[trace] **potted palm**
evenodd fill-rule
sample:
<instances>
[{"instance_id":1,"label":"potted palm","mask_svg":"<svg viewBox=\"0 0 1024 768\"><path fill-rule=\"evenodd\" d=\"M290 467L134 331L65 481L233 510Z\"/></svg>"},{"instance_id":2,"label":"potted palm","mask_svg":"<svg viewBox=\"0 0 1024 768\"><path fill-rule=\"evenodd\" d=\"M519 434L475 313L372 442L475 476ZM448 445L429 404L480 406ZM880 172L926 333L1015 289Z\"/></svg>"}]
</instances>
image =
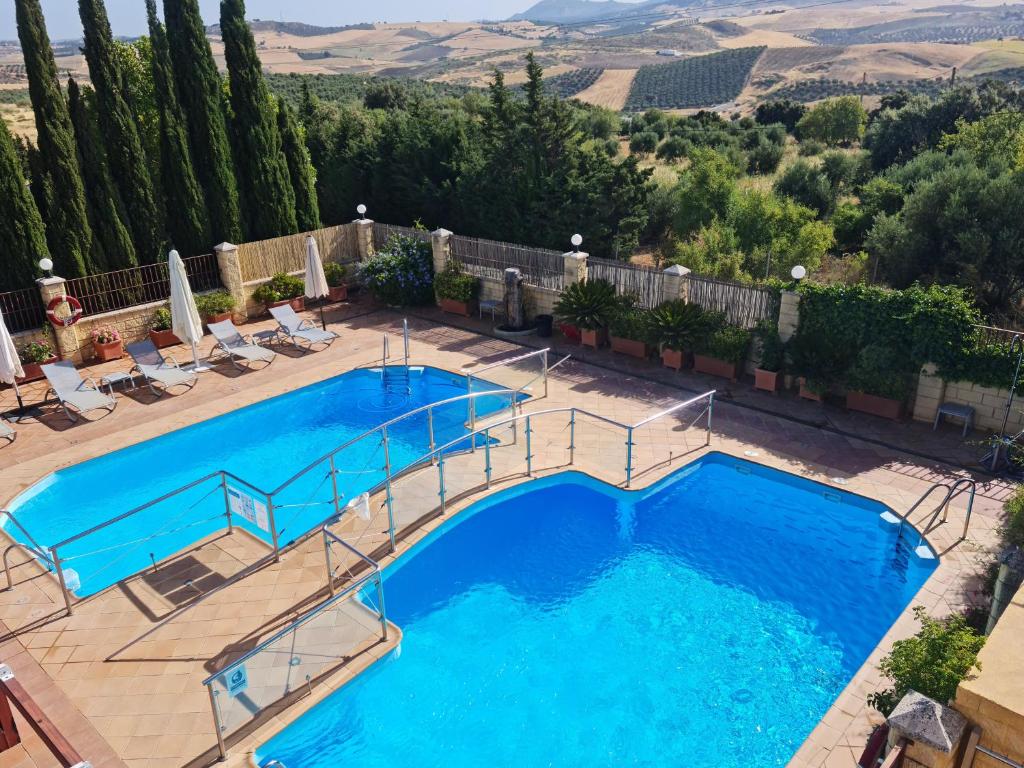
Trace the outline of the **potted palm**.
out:
<instances>
[{"instance_id":1,"label":"potted palm","mask_svg":"<svg viewBox=\"0 0 1024 768\"><path fill-rule=\"evenodd\" d=\"M434 285L441 308L445 312L468 317L472 314L479 290L480 284L478 278L465 272L461 263L451 258L447 263L444 270L434 276Z\"/></svg>"},{"instance_id":2,"label":"potted palm","mask_svg":"<svg viewBox=\"0 0 1024 768\"><path fill-rule=\"evenodd\" d=\"M726 378L732 381L737 381L741 366L745 360L751 337L750 331L736 326L725 325L712 331L696 345L694 359L694 371Z\"/></svg>"},{"instance_id":3,"label":"potted palm","mask_svg":"<svg viewBox=\"0 0 1024 768\"><path fill-rule=\"evenodd\" d=\"M162 307L156 311L154 318L149 331L149 337L151 341L158 349L176 345L181 343L180 339L173 333L172 326L172 316L170 311L167 307Z\"/></svg>"},{"instance_id":4,"label":"potted palm","mask_svg":"<svg viewBox=\"0 0 1024 768\"><path fill-rule=\"evenodd\" d=\"M110 326L100 326L91 331L91 336L95 358L100 362L104 362L119 359L123 356L123 342L119 330Z\"/></svg>"},{"instance_id":5,"label":"potted palm","mask_svg":"<svg viewBox=\"0 0 1024 768\"><path fill-rule=\"evenodd\" d=\"M51 343L45 338L40 340L27 343L19 350L19 356L25 376L17 379L19 384L40 380L45 377L40 366L55 362L58 358Z\"/></svg>"},{"instance_id":6,"label":"potted palm","mask_svg":"<svg viewBox=\"0 0 1024 768\"><path fill-rule=\"evenodd\" d=\"M646 359L649 353L648 341L648 311L636 306L631 298L622 297L620 301L620 305L609 323L609 330L611 347L613 352L641 359Z\"/></svg>"},{"instance_id":7,"label":"potted palm","mask_svg":"<svg viewBox=\"0 0 1024 768\"><path fill-rule=\"evenodd\" d=\"M698 305L688 304L681 299L663 303L651 311L648 318L648 327L651 340L658 345L664 367L681 370L688 362L693 349L710 331L708 314Z\"/></svg>"},{"instance_id":8,"label":"potted palm","mask_svg":"<svg viewBox=\"0 0 1024 768\"><path fill-rule=\"evenodd\" d=\"M226 291L215 291L197 296L195 300L197 310L204 322L208 324L231 319L233 310L236 303L234 297Z\"/></svg>"},{"instance_id":9,"label":"potted palm","mask_svg":"<svg viewBox=\"0 0 1024 768\"><path fill-rule=\"evenodd\" d=\"M905 357L892 348L879 345L868 345L861 350L855 363L846 374L845 383L847 387L846 404L847 409L861 412L893 420L899 420L904 415L904 404L912 388L912 375L905 362Z\"/></svg>"},{"instance_id":10,"label":"potted palm","mask_svg":"<svg viewBox=\"0 0 1024 768\"><path fill-rule=\"evenodd\" d=\"M563 289L554 308L555 313L563 323L578 329L582 343L595 349L607 342L607 333L608 325L615 312L616 304L615 286L604 280L585 280L570 285Z\"/></svg>"},{"instance_id":11,"label":"potted palm","mask_svg":"<svg viewBox=\"0 0 1024 768\"><path fill-rule=\"evenodd\" d=\"M327 262L324 266L324 271L329 289L329 299L333 302L339 302L347 300L348 296L347 274L347 270L344 265L334 262Z\"/></svg>"},{"instance_id":12,"label":"potted palm","mask_svg":"<svg viewBox=\"0 0 1024 768\"><path fill-rule=\"evenodd\" d=\"M253 299L262 304L268 309L289 303L296 312L303 311L305 307L303 294L305 289L304 281L296 276L283 273L277 273L268 282L258 287L253 294Z\"/></svg>"},{"instance_id":13,"label":"potted palm","mask_svg":"<svg viewBox=\"0 0 1024 768\"><path fill-rule=\"evenodd\" d=\"M785 347L774 324L762 322L754 332L760 348L760 359L755 369L755 388L773 393L777 393L785 355Z\"/></svg>"}]
</instances>

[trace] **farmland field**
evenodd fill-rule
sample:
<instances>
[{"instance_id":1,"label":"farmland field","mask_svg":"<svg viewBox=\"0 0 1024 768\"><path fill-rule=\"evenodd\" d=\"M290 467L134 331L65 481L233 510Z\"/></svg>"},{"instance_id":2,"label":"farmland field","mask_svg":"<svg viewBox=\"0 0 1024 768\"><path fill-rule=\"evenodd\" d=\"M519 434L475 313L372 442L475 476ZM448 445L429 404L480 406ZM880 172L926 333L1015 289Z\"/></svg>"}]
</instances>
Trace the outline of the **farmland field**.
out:
<instances>
[{"instance_id":1,"label":"farmland field","mask_svg":"<svg viewBox=\"0 0 1024 768\"><path fill-rule=\"evenodd\" d=\"M545 78L545 87L548 92L562 98L571 98L576 96L581 92L589 88L601 77L603 70L596 68L583 68Z\"/></svg>"},{"instance_id":2,"label":"farmland field","mask_svg":"<svg viewBox=\"0 0 1024 768\"><path fill-rule=\"evenodd\" d=\"M576 98L587 103L618 111L624 109L637 69L607 69L602 72L601 77L587 89L576 94Z\"/></svg>"},{"instance_id":3,"label":"farmland field","mask_svg":"<svg viewBox=\"0 0 1024 768\"><path fill-rule=\"evenodd\" d=\"M735 99L744 87L752 68L765 49L761 47L728 50L690 58L668 64L642 67L637 72L625 107L626 111L641 111L652 107L678 109L714 106Z\"/></svg>"}]
</instances>

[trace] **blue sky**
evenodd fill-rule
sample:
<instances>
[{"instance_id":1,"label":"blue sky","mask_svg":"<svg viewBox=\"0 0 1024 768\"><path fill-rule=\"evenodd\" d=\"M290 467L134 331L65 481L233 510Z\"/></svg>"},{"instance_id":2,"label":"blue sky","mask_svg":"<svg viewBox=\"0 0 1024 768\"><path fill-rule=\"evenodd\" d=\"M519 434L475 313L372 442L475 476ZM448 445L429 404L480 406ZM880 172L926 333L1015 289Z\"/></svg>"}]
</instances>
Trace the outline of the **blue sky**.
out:
<instances>
[{"instance_id":1,"label":"blue sky","mask_svg":"<svg viewBox=\"0 0 1024 768\"><path fill-rule=\"evenodd\" d=\"M469 20L483 18L503 18L525 9L533 4L533 0L435 0L425 3L420 0L375 0L364 2L353 0L246 0L248 18L279 19L322 25L338 25L368 21ZM41 0L51 39L79 37L81 32L75 0ZM105 0L115 35L142 35L146 28L144 0ZM0 40L17 38L13 0L0 0ZM198 0L206 22L215 24L219 15L219 0Z\"/></svg>"}]
</instances>

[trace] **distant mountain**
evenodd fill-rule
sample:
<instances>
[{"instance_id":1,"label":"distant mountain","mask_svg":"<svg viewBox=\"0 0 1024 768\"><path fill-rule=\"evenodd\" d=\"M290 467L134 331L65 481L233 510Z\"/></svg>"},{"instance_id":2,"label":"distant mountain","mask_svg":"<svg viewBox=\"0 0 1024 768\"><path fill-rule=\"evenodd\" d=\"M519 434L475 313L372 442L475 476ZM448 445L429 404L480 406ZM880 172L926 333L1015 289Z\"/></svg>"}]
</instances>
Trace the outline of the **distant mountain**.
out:
<instances>
[{"instance_id":1,"label":"distant mountain","mask_svg":"<svg viewBox=\"0 0 1024 768\"><path fill-rule=\"evenodd\" d=\"M371 23L364 23L341 26L330 26L326 27L307 24L299 22L290 22L253 19L248 23L253 32L274 32L304 37L309 37L332 34L348 30L373 30L376 26ZM207 35L220 36L220 24L214 24L206 28Z\"/></svg>"},{"instance_id":2,"label":"distant mountain","mask_svg":"<svg viewBox=\"0 0 1024 768\"><path fill-rule=\"evenodd\" d=\"M617 0L541 0L525 11L510 17L512 21L524 20L539 22L567 23L619 16L636 10L638 3L621 2Z\"/></svg>"}]
</instances>

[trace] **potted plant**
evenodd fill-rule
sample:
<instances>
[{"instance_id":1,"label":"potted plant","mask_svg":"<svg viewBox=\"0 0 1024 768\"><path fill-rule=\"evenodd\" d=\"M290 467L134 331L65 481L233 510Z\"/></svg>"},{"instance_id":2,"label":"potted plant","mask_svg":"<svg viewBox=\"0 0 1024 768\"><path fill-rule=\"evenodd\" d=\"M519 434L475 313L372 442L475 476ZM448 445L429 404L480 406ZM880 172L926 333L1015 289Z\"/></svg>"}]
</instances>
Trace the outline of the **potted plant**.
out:
<instances>
[{"instance_id":1,"label":"potted plant","mask_svg":"<svg viewBox=\"0 0 1024 768\"><path fill-rule=\"evenodd\" d=\"M754 332L760 348L760 359L755 369L755 388L773 393L777 393L785 356L785 347L774 324L769 322L762 322Z\"/></svg>"},{"instance_id":2,"label":"potted plant","mask_svg":"<svg viewBox=\"0 0 1024 768\"><path fill-rule=\"evenodd\" d=\"M685 366L694 347L710 330L710 323L708 315L700 306L679 299L663 303L651 311L648 318L649 338L659 346L663 366L679 370Z\"/></svg>"},{"instance_id":3,"label":"potted plant","mask_svg":"<svg viewBox=\"0 0 1024 768\"><path fill-rule=\"evenodd\" d=\"M195 298L197 310L204 321L208 324L230 319L236 303L234 297L226 291L216 291L200 295Z\"/></svg>"},{"instance_id":4,"label":"potted plant","mask_svg":"<svg viewBox=\"0 0 1024 768\"><path fill-rule=\"evenodd\" d=\"M472 314L479 290L480 282L477 277L465 272L461 263L454 259L450 259L447 263L444 270L435 276L434 285L441 307L444 312L468 317Z\"/></svg>"},{"instance_id":5,"label":"potted plant","mask_svg":"<svg viewBox=\"0 0 1024 768\"><path fill-rule=\"evenodd\" d=\"M861 350L854 364L847 373L845 382L848 389L846 400L847 409L895 420L902 418L905 402L912 388L912 375L906 364L905 357L892 348L879 345L868 345Z\"/></svg>"},{"instance_id":6,"label":"potted plant","mask_svg":"<svg viewBox=\"0 0 1024 768\"><path fill-rule=\"evenodd\" d=\"M58 358L51 343L46 338L30 342L22 346L19 352L19 356L25 376L16 380L20 385L45 378L40 366L55 362Z\"/></svg>"},{"instance_id":7,"label":"potted plant","mask_svg":"<svg viewBox=\"0 0 1024 768\"><path fill-rule=\"evenodd\" d=\"M792 370L798 375L800 397L817 402L823 402L825 396L832 385L840 381L849 365L849 356L844 347L837 345L820 333L810 332L798 333L787 345Z\"/></svg>"},{"instance_id":8,"label":"potted plant","mask_svg":"<svg viewBox=\"0 0 1024 768\"><path fill-rule=\"evenodd\" d=\"M329 299L333 302L338 302L345 301L348 297L347 270L344 265L334 262L327 262L324 266L324 272L329 288Z\"/></svg>"},{"instance_id":9,"label":"potted plant","mask_svg":"<svg viewBox=\"0 0 1024 768\"><path fill-rule=\"evenodd\" d=\"M564 322L578 329L582 343L595 349L607 342L607 331L608 325L615 312L616 304L615 288L610 282L603 280L586 280L567 286L560 294L554 308L555 314Z\"/></svg>"},{"instance_id":10,"label":"potted plant","mask_svg":"<svg viewBox=\"0 0 1024 768\"><path fill-rule=\"evenodd\" d=\"M173 333L172 326L172 316L170 311L167 307L162 307L156 311L154 318L149 331L149 337L151 341L158 349L176 345L181 343L180 339Z\"/></svg>"},{"instance_id":11,"label":"potted plant","mask_svg":"<svg viewBox=\"0 0 1024 768\"><path fill-rule=\"evenodd\" d=\"M745 360L751 337L751 332L737 326L725 325L714 330L697 344L694 357L694 371L726 378L732 381L737 381L741 366Z\"/></svg>"},{"instance_id":12,"label":"potted plant","mask_svg":"<svg viewBox=\"0 0 1024 768\"><path fill-rule=\"evenodd\" d=\"M289 303L296 312L305 310L304 295L305 285L303 279L284 273L277 273L268 282L258 287L253 294L253 298L268 309Z\"/></svg>"},{"instance_id":13,"label":"potted plant","mask_svg":"<svg viewBox=\"0 0 1024 768\"><path fill-rule=\"evenodd\" d=\"M609 327L610 341L613 352L641 359L646 359L649 353L648 338L648 311L634 305L632 300L620 300L620 306L612 318Z\"/></svg>"},{"instance_id":14,"label":"potted plant","mask_svg":"<svg viewBox=\"0 0 1024 768\"><path fill-rule=\"evenodd\" d=\"M95 357L100 363L118 359L123 356L123 342L119 331L111 326L99 326L90 332Z\"/></svg>"}]
</instances>

